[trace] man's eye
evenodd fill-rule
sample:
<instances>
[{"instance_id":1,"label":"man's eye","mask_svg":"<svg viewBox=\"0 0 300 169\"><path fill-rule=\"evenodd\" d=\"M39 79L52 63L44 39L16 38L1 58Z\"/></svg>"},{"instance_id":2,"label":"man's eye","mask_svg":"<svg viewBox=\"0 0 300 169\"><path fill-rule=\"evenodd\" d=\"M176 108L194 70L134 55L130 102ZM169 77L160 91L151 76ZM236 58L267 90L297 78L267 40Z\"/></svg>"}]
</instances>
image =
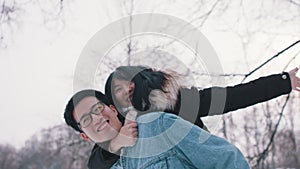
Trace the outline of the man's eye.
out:
<instances>
[{"instance_id":1,"label":"man's eye","mask_svg":"<svg viewBox=\"0 0 300 169\"><path fill-rule=\"evenodd\" d=\"M95 114L100 114L103 109L103 106L99 106L97 107L93 110L94 115Z\"/></svg>"},{"instance_id":2,"label":"man's eye","mask_svg":"<svg viewBox=\"0 0 300 169\"><path fill-rule=\"evenodd\" d=\"M100 109L99 108L100 107L95 108L93 111L94 113L98 113Z\"/></svg>"},{"instance_id":3,"label":"man's eye","mask_svg":"<svg viewBox=\"0 0 300 169\"><path fill-rule=\"evenodd\" d=\"M88 118L85 118L82 120L84 124L86 122L88 121Z\"/></svg>"},{"instance_id":4,"label":"man's eye","mask_svg":"<svg viewBox=\"0 0 300 169\"><path fill-rule=\"evenodd\" d=\"M82 122L84 125L89 123L90 119L90 118L87 117L83 119Z\"/></svg>"}]
</instances>

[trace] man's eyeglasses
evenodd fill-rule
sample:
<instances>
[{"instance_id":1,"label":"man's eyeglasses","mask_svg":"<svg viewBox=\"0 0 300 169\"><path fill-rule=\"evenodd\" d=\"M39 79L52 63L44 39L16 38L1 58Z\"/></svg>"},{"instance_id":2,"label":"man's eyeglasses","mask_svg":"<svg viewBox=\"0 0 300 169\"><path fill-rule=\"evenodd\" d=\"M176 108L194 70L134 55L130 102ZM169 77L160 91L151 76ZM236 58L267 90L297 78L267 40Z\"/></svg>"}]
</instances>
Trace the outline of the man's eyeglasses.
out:
<instances>
[{"instance_id":1,"label":"man's eyeglasses","mask_svg":"<svg viewBox=\"0 0 300 169\"><path fill-rule=\"evenodd\" d=\"M79 128L85 128L89 126L93 120L92 115L92 114L97 115L101 115L104 110L105 106L104 103L100 102L99 102L95 104L91 107L91 108L90 112L86 114L85 114L82 116L77 124Z\"/></svg>"}]
</instances>

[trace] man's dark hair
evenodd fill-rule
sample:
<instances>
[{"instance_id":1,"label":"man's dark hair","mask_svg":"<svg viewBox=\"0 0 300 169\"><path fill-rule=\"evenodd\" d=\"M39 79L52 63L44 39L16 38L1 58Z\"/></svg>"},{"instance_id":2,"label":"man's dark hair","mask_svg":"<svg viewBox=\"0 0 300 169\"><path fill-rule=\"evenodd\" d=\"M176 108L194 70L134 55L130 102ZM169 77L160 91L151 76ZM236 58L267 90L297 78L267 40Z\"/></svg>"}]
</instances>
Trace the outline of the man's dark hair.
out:
<instances>
[{"instance_id":1,"label":"man's dark hair","mask_svg":"<svg viewBox=\"0 0 300 169\"><path fill-rule=\"evenodd\" d=\"M95 97L100 101L107 105L110 105L105 95L99 91L90 89L86 89L88 90L83 90L78 92L74 94L68 102L65 109L64 114L64 118L66 123L70 126L77 131L81 133L83 132L78 126L76 121L74 118L73 113L75 106L77 106L78 103L85 98L91 96Z\"/></svg>"}]
</instances>

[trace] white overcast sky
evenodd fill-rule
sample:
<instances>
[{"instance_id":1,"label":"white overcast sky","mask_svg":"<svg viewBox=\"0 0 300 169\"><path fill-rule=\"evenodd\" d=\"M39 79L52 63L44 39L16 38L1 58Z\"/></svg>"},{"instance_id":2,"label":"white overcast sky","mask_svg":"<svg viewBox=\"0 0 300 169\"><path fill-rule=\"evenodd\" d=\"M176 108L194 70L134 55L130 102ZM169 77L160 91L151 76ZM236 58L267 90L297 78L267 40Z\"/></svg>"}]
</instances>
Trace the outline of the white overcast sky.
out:
<instances>
[{"instance_id":1,"label":"white overcast sky","mask_svg":"<svg viewBox=\"0 0 300 169\"><path fill-rule=\"evenodd\" d=\"M29 6L23 14L23 19L18 29L13 32L12 40L6 49L0 49L0 64L1 84L0 91L1 95L0 108L0 127L2 134L0 138L0 143L9 143L13 145L20 146L36 132L43 128L63 123L62 115L66 101L73 94L72 79L77 60L83 47L92 36L104 26L121 17L123 12L117 0L104 3L104 1L81 1L77 0L66 5L65 24L64 28L59 31L54 28L50 29L46 29L41 19L42 17L35 7ZM217 23L210 22L206 24L210 25L203 29L203 33L210 41L220 57L221 62L226 73L231 73L237 70L236 63L245 63L240 42L236 34L229 32L216 31L214 24L226 23L230 21L230 16L227 21L214 20ZM258 41L250 48L254 51L248 54L248 65L238 69L239 73L245 73L264 61L272 55L295 41L298 38L289 36L280 36L274 39L275 40L267 53L261 57L250 57L260 55L260 50L266 41ZM138 4L138 13L151 12L157 12L172 15L184 19L185 10L187 10L194 4L186 2L184 5L182 1L169 1L176 4L170 4L160 5L162 1L155 1L149 2L145 1L146 4ZM284 25L276 29L272 28L275 32L284 34L294 32L295 36L300 34L299 25ZM272 67L270 73L282 71ZM244 25L236 25L237 27L250 26L245 21ZM231 15L237 15L240 13L233 10ZM263 36L261 37L257 37L265 40Z\"/></svg>"}]
</instances>

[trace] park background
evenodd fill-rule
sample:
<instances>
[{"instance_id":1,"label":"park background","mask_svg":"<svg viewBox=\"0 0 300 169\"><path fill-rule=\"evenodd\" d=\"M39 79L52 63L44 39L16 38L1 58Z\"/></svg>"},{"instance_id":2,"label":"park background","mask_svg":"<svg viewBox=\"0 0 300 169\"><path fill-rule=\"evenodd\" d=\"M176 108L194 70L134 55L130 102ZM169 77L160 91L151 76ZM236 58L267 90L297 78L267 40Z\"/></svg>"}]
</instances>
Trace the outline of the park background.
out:
<instances>
[{"instance_id":1,"label":"park background","mask_svg":"<svg viewBox=\"0 0 300 169\"><path fill-rule=\"evenodd\" d=\"M256 1L244 0L212 0L190 0L186 1L172 0L155 1L135 0L119 0L105 1L89 0L85 1L75 0L0 0L0 50L1 96L0 116L1 120L0 155L0 169L22 168L85 168L87 159L92 145L81 140L79 135L75 133L65 125L62 116L66 102L74 92L74 74L79 57L85 45L102 28L123 17L146 13L156 13L170 15L181 19L198 28L209 41L217 53L224 73L215 75L225 79L226 85L233 85L252 80L259 77L290 70L300 64L294 61L300 50L300 0L260 0ZM299 93L293 92L289 96L285 95L267 102L233 112L223 116L204 118L212 133L225 138L239 147L246 156L253 168L300 168L300 132ZM111 53L106 56L103 62L107 65L103 73L94 74L98 85L92 84L96 88L103 91L103 86L109 72L120 65L128 64L133 65L143 63L160 68L169 67L193 78L189 85L195 85L201 88L210 87L205 69L196 65L182 65L182 60L193 53L185 50L180 43L169 43L168 38L152 36L142 36L135 38L127 38L114 48ZM137 55L146 49L149 60L145 61ZM177 62L169 62L173 60L179 60L179 67ZM268 60L267 64L260 66Z\"/></svg>"}]
</instances>

